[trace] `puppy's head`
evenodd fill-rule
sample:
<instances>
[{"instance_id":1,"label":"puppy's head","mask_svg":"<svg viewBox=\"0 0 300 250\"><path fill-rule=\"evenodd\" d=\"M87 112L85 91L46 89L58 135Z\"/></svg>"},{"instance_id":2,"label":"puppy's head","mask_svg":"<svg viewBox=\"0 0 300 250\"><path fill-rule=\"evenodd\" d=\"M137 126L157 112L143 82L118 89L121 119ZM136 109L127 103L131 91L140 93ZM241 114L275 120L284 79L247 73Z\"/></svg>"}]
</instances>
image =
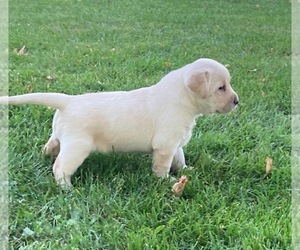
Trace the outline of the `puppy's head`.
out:
<instances>
[{"instance_id":1,"label":"puppy's head","mask_svg":"<svg viewBox=\"0 0 300 250\"><path fill-rule=\"evenodd\" d=\"M232 88L230 84L230 74L226 67L218 62L211 59L199 59L186 67L184 71L184 83L191 95L193 102L196 107L198 112L201 114L226 113L229 112L236 107L239 101L238 96Z\"/></svg>"}]
</instances>

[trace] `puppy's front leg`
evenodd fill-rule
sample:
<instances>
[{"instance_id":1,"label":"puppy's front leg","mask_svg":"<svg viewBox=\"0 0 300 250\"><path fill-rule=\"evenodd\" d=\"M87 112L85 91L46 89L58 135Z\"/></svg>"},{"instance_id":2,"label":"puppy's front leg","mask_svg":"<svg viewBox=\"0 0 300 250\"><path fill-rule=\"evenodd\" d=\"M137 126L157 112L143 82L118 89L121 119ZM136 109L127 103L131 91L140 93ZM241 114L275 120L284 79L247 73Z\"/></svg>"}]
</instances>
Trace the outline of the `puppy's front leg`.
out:
<instances>
[{"instance_id":1,"label":"puppy's front leg","mask_svg":"<svg viewBox=\"0 0 300 250\"><path fill-rule=\"evenodd\" d=\"M172 171L176 172L180 169L182 168L186 168L185 159L182 147L179 147L176 152L173 158L172 164L171 167Z\"/></svg>"},{"instance_id":2,"label":"puppy's front leg","mask_svg":"<svg viewBox=\"0 0 300 250\"><path fill-rule=\"evenodd\" d=\"M164 150L155 149L153 152L153 164L152 169L154 173L157 177L162 177L160 178L167 177L170 171L171 166L173 157L174 156L174 152L172 151L169 152Z\"/></svg>"}]
</instances>

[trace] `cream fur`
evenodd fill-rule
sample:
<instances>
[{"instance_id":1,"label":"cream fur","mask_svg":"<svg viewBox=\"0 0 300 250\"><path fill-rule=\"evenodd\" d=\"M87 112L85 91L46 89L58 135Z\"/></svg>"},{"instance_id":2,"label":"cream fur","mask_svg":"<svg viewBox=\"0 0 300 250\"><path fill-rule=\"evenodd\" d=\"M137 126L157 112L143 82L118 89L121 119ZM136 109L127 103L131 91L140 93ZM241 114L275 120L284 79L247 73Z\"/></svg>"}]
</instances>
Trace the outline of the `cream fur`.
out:
<instances>
[{"instance_id":1,"label":"cream fur","mask_svg":"<svg viewBox=\"0 0 300 250\"><path fill-rule=\"evenodd\" d=\"M95 151L106 152L144 152L153 154L153 172L159 177L165 177L169 172L171 167L176 170L185 166L185 160L182 148L189 142L195 122L195 118L201 114L226 113L235 108L238 103L238 97L230 85L230 75L225 66L211 59L200 59L166 75L155 85L126 92L107 92L78 95L68 95L56 93L36 93L7 97L0 97L0 104L39 104L49 106L57 109L53 121L52 135L44 147L46 153L57 157L53 166L53 172L56 180L62 185L71 186L71 177L76 170L90 153Z\"/></svg>"}]
</instances>

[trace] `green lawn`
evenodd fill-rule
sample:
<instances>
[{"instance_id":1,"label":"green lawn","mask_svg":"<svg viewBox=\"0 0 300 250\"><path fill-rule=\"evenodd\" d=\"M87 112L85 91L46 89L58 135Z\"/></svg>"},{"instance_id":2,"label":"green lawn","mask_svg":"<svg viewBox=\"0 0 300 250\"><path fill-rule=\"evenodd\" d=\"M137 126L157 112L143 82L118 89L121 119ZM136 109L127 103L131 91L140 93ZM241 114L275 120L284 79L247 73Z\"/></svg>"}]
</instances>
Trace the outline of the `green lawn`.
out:
<instances>
[{"instance_id":1,"label":"green lawn","mask_svg":"<svg viewBox=\"0 0 300 250\"><path fill-rule=\"evenodd\" d=\"M171 182L158 180L151 173L151 156L136 154L114 155L92 154L73 177L74 188L73 192L64 192L57 187L52 174L51 160L43 155L42 149L50 134L53 110L40 106L15 106L10 108L9 172L10 180L10 249L162 249L291 249L291 175L290 171L291 131L291 91L290 4L288 0L277 1L273 0L249 1L245 0L193 0L189 1L175 0L132 0L128 1L114 0L91 1L69 0L10 0L10 7L10 57L10 95L31 92L61 92L72 94L101 91L128 90L154 84L166 73L202 57L209 57L228 65L232 78L232 84L240 98L240 106L236 111L226 115L218 115L199 118L191 141L185 149L187 163L194 169L183 172L190 178L182 197L174 198L171 192ZM268 155L273 159L273 168L269 177L256 181L265 175L265 160ZM27 49L25 55L19 55L15 52L25 45Z\"/></svg>"}]
</instances>

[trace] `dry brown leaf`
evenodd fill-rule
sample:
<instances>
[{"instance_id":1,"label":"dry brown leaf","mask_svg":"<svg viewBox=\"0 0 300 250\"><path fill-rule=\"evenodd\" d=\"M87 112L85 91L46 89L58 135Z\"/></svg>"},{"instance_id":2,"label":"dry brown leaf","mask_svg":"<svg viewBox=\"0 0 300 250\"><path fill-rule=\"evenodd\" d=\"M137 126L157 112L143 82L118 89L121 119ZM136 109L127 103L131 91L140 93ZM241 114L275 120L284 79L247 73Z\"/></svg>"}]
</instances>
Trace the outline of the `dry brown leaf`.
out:
<instances>
[{"instance_id":1,"label":"dry brown leaf","mask_svg":"<svg viewBox=\"0 0 300 250\"><path fill-rule=\"evenodd\" d=\"M174 196L178 197L181 196L181 195L186 183L188 180L186 176L181 176L181 177L178 182L174 184L172 188L172 193L173 191Z\"/></svg>"},{"instance_id":2,"label":"dry brown leaf","mask_svg":"<svg viewBox=\"0 0 300 250\"><path fill-rule=\"evenodd\" d=\"M259 80L264 83L265 81L266 83L266 77L265 79L264 77Z\"/></svg>"},{"instance_id":3,"label":"dry brown leaf","mask_svg":"<svg viewBox=\"0 0 300 250\"><path fill-rule=\"evenodd\" d=\"M269 157L266 157L265 161L266 165L266 173L262 176L264 177L259 178L254 180L254 182L259 182L267 178L271 172L272 170L272 165L273 161L271 157L267 156Z\"/></svg>"},{"instance_id":4,"label":"dry brown leaf","mask_svg":"<svg viewBox=\"0 0 300 250\"><path fill-rule=\"evenodd\" d=\"M25 44L22 48L17 51L17 55L25 55L27 50Z\"/></svg>"},{"instance_id":5,"label":"dry brown leaf","mask_svg":"<svg viewBox=\"0 0 300 250\"><path fill-rule=\"evenodd\" d=\"M265 161L266 163L266 174L269 174L272 170L272 162L273 162L272 158L268 157L267 157Z\"/></svg>"},{"instance_id":6,"label":"dry brown leaf","mask_svg":"<svg viewBox=\"0 0 300 250\"><path fill-rule=\"evenodd\" d=\"M166 62L164 63L167 68L170 68L171 66L171 62Z\"/></svg>"},{"instance_id":7,"label":"dry brown leaf","mask_svg":"<svg viewBox=\"0 0 300 250\"><path fill-rule=\"evenodd\" d=\"M30 83L27 87L27 89L28 93L32 93L32 85Z\"/></svg>"}]
</instances>

